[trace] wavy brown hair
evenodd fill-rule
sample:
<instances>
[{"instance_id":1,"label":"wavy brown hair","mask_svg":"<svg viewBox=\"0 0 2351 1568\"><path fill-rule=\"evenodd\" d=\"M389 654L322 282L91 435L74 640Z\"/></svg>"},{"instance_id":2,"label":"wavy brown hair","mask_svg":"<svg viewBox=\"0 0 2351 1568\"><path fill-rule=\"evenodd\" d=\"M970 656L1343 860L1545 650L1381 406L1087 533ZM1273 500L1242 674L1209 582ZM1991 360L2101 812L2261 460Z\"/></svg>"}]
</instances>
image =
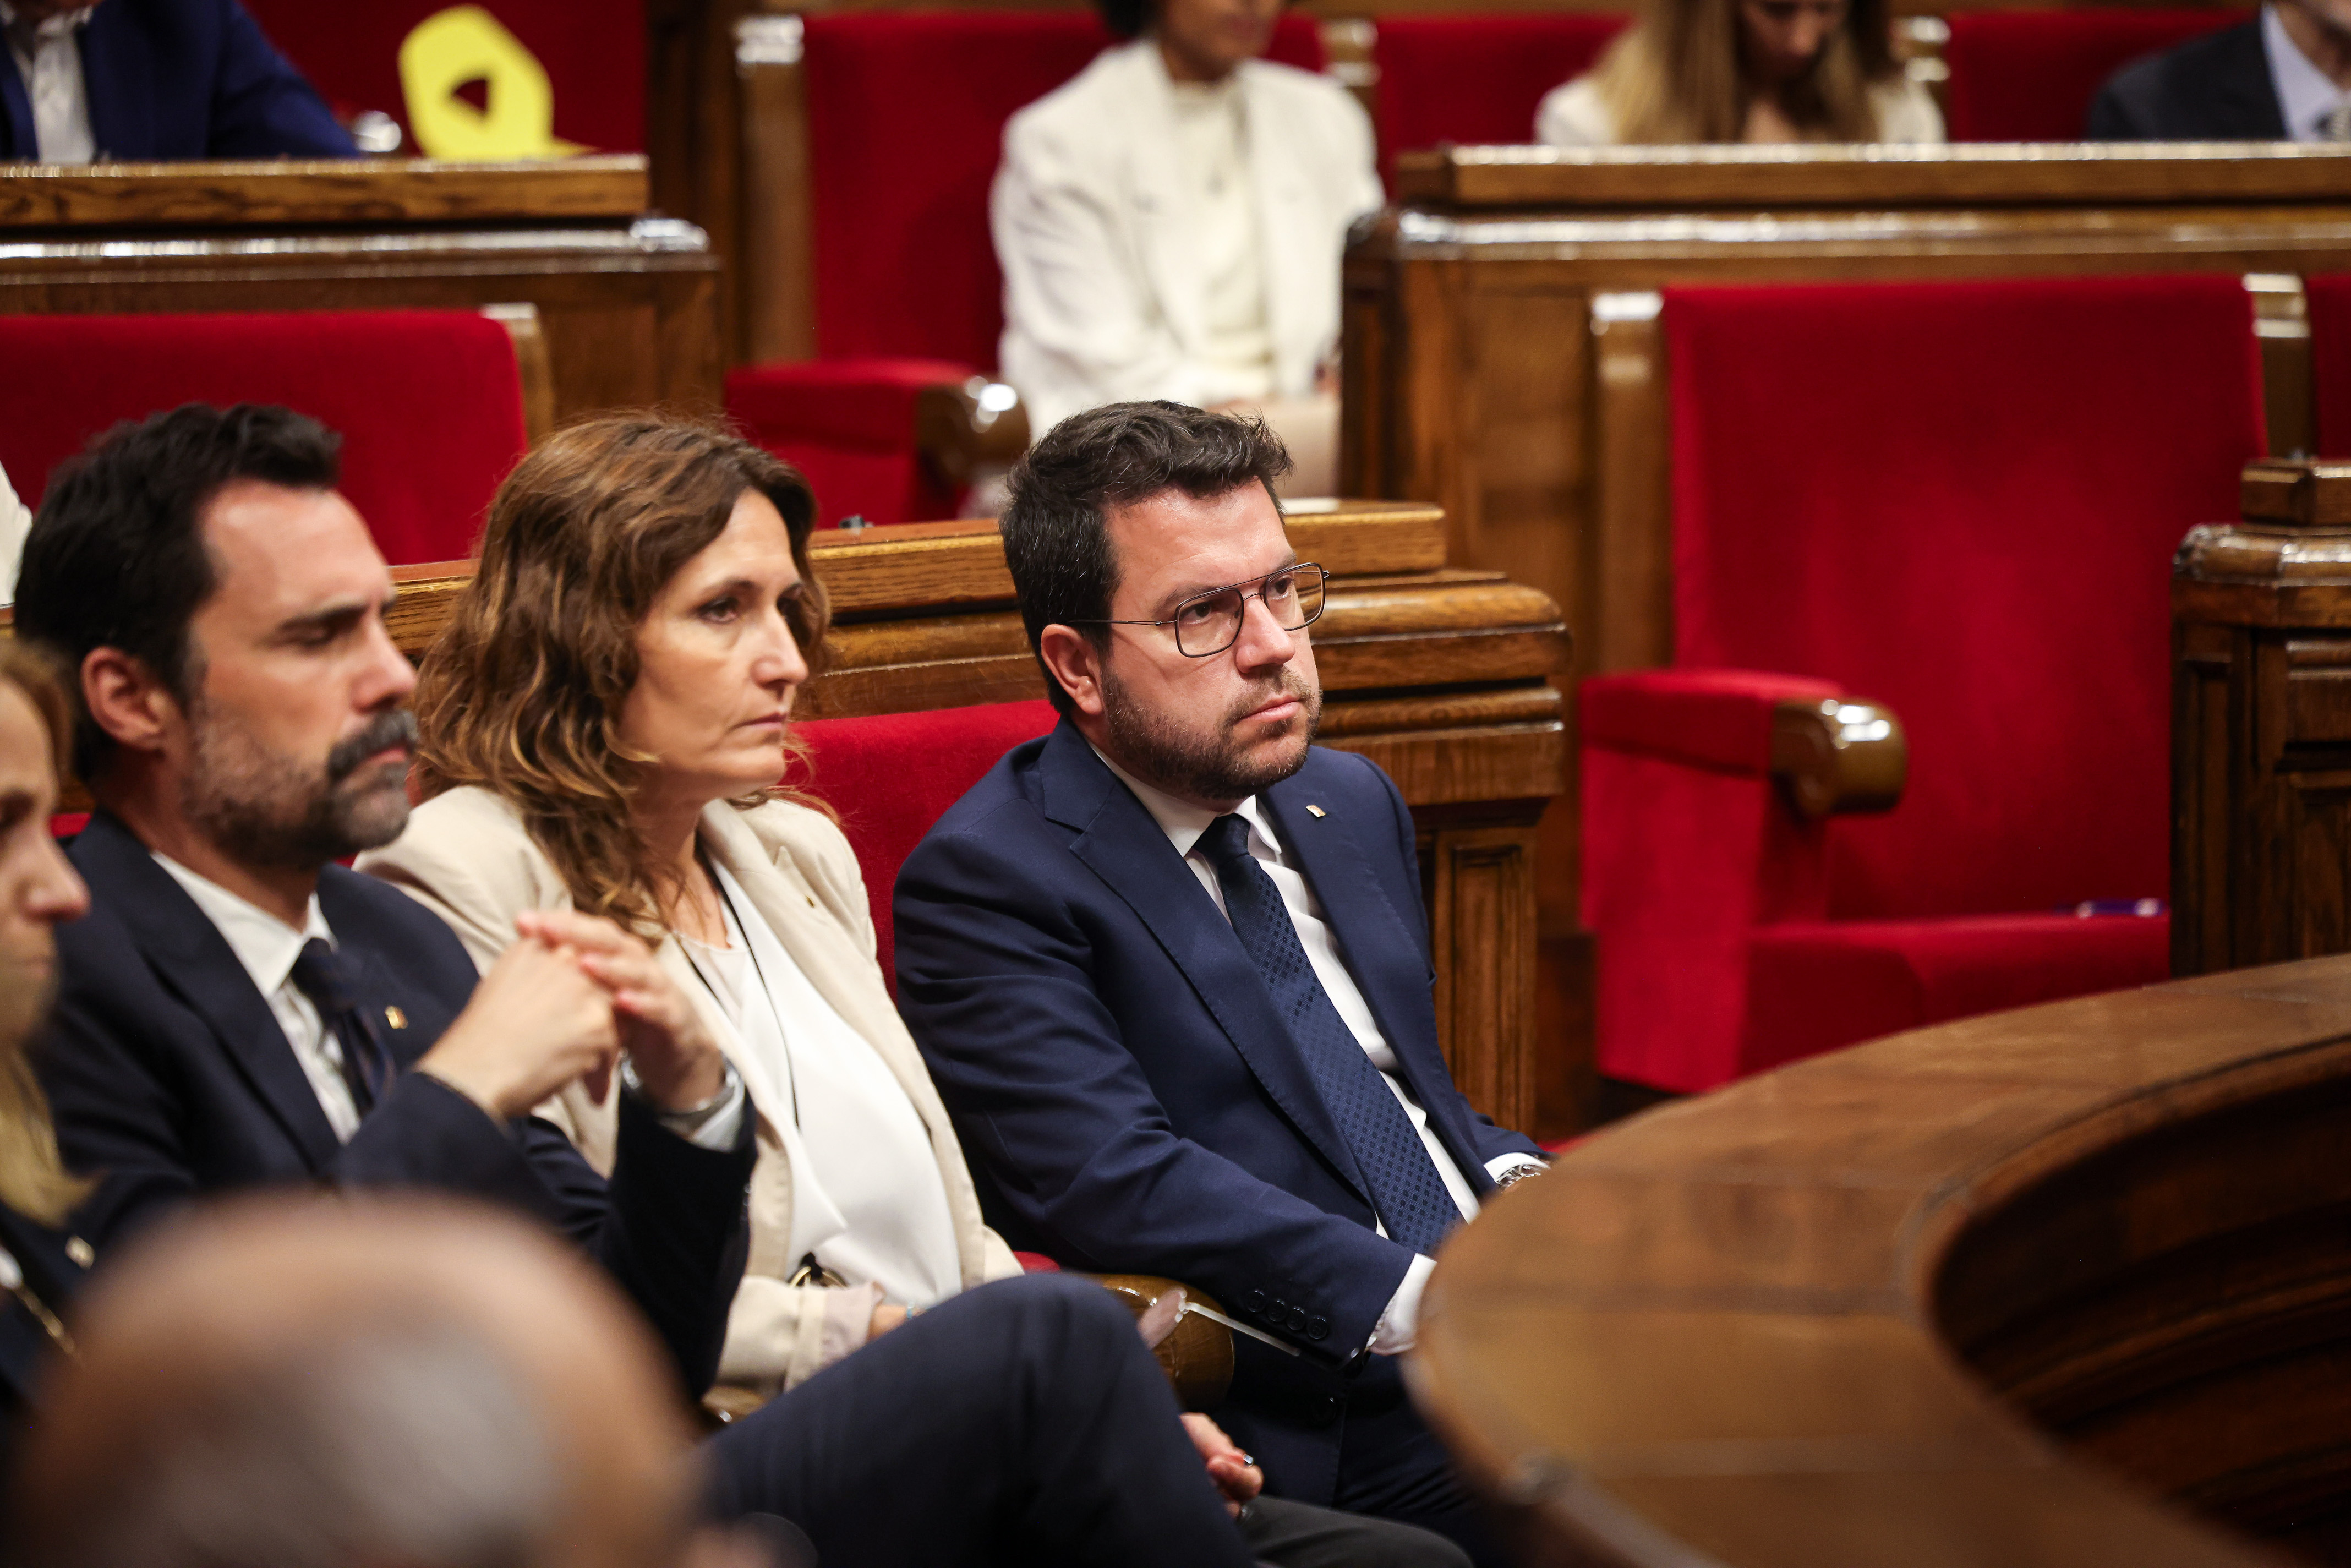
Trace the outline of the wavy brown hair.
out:
<instances>
[{"instance_id":1,"label":"wavy brown hair","mask_svg":"<svg viewBox=\"0 0 2351 1568\"><path fill-rule=\"evenodd\" d=\"M69 1210L86 1196L91 1184L69 1176L63 1165L49 1109L26 1053L28 1040L0 1038L0 1203L30 1219L53 1227L61 1225ZM52 766L60 782L68 777L68 763L75 709L53 662L37 647L10 638L0 642L0 680L26 696L46 727ZM12 998L0 1016L45 1009L46 999ZM47 823L29 825L47 832Z\"/></svg>"},{"instance_id":2,"label":"wavy brown hair","mask_svg":"<svg viewBox=\"0 0 2351 1568\"><path fill-rule=\"evenodd\" d=\"M674 871L653 862L630 818L646 757L630 755L616 735L622 705L640 674L635 636L664 584L722 533L739 497L755 490L773 503L787 523L793 561L809 588L793 611L792 631L813 671L830 617L807 553L816 499L799 472L764 450L709 425L640 415L594 418L558 433L518 464L493 498L475 575L422 665L415 703L420 730L417 778L426 797L470 784L490 790L519 808L529 832L563 877L577 907L657 936ZM735 801L743 810L778 797L816 803L779 785Z\"/></svg>"},{"instance_id":3,"label":"wavy brown hair","mask_svg":"<svg viewBox=\"0 0 2351 1568\"><path fill-rule=\"evenodd\" d=\"M1647 0L1638 21L1616 38L1595 68L1596 86L1624 144L1737 143L1742 141L1752 92L1741 67L1738 0ZM1886 0L1850 0L1843 25L1830 35L1811 68L1782 89L1782 106L1797 131L1833 141L1868 142L1878 140L1881 129L1869 89L1901 73L1893 57Z\"/></svg>"}]
</instances>

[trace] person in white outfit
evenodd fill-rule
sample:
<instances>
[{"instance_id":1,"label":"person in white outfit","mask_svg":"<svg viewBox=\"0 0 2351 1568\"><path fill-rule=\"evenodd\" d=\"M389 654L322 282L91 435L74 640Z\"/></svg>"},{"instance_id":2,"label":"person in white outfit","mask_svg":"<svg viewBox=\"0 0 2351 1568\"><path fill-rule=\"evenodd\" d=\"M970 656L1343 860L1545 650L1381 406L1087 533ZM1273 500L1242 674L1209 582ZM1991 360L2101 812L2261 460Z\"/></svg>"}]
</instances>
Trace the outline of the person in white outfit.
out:
<instances>
[{"instance_id":1,"label":"person in white outfit","mask_svg":"<svg viewBox=\"0 0 2351 1568\"><path fill-rule=\"evenodd\" d=\"M0 469L0 603L13 602L19 563L24 545L32 523L32 513L19 499L10 484L5 469Z\"/></svg>"},{"instance_id":2,"label":"person in white outfit","mask_svg":"<svg viewBox=\"0 0 2351 1568\"><path fill-rule=\"evenodd\" d=\"M1038 437L1067 415L1111 402L1154 400L1262 412L1297 459L1289 492L1326 495L1335 484L1341 262L1351 225L1383 203L1369 118L1335 79L1258 58L1270 41L1282 0L1099 0L1111 31L1132 40L1105 51L1071 81L1023 110L1008 124L990 217L1006 289L1000 372L1026 399Z\"/></svg>"},{"instance_id":3,"label":"person in white outfit","mask_svg":"<svg viewBox=\"0 0 2351 1568\"><path fill-rule=\"evenodd\" d=\"M1940 142L1947 138L1933 98L1893 58L1886 0L1648 0L1642 16L1616 39L1593 70L1548 93L1537 110L1536 140L1553 146L1721 142Z\"/></svg>"}]
</instances>

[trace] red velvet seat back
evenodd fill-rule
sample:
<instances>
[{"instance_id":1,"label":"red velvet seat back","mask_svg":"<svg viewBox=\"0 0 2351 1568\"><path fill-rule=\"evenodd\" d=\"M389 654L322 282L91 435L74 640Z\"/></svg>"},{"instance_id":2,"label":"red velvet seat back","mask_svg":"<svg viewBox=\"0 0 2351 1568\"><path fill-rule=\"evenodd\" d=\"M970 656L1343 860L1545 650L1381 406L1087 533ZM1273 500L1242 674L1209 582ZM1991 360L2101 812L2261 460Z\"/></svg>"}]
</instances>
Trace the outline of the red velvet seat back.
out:
<instances>
[{"instance_id":1,"label":"red velvet seat back","mask_svg":"<svg viewBox=\"0 0 2351 1568\"><path fill-rule=\"evenodd\" d=\"M2142 10L2126 7L2098 7L2066 11L1959 13L1950 16L1945 58L1949 73L1945 103L1948 131L1954 141L2069 141L2082 139L2090 105L2105 79L2125 64L2246 19L2251 13L2231 9Z\"/></svg>"},{"instance_id":2,"label":"red velvet seat back","mask_svg":"<svg viewBox=\"0 0 2351 1568\"><path fill-rule=\"evenodd\" d=\"M816 315L820 357L928 358L982 367L995 365L1001 329L1001 283L987 225L987 193L999 162L1003 127L1013 113L1074 77L1112 38L1089 12L973 12L945 14L878 14L810 17L805 26L804 60L813 177ZM1280 25L1269 57L1312 70L1323 64L1318 32L1311 18L1290 14Z\"/></svg>"},{"instance_id":3,"label":"red velvet seat back","mask_svg":"<svg viewBox=\"0 0 2351 1568\"><path fill-rule=\"evenodd\" d=\"M810 721L794 727L810 751L810 771L793 777L833 807L860 861L876 932L878 961L894 993L893 893L899 868L936 821L1011 747L1050 731L1057 718L1050 703L1041 700L875 716Z\"/></svg>"},{"instance_id":4,"label":"red velvet seat back","mask_svg":"<svg viewBox=\"0 0 2351 1568\"><path fill-rule=\"evenodd\" d=\"M2304 279L2313 362L2312 374L2316 455L2333 458L2351 455L2351 275L2312 276Z\"/></svg>"},{"instance_id":5,"label":"red velvet seat back","mask_svg":"<svg viewBox=\"0 0 2351 1568\"><path fill-rule=\"evenodd\" d=\"M279 402L318 419L342 435L343 492L364 517L387 559L395 564L454 559L468 555L496 487L526 448L520 386L511 338L502 326L468 310L263 314L0 317L0 465L26 505L37 507L53 466L117 423L190 402Z\"/></svg>"},{"instance_id":6,"label":"red velvet seat back","mask_svg":"<svg viewBox=\"0 0 2351 1568\"><path fill-rule=\"evenodd\" d=\"M1546 92L1587 71L1628 18L1621 16L1586 13L1384 16L1378 21L1374 57L1378 69L1378 127L1384 171L1392 175L1397 153L1452 144L1526 143L1533 139L1536 110Z\"/></svg>"},{"instance_id":7,"label":"red velvet seat back","mask_svg":"<svg viewBox=\"0 0 2351 1568\"><path fill-rule=\"evenodd\" d=\"M2262 450L2260 373L2248 297L2236 277L2184 277L1668 290L1665 308L1672 402L1677 665L1759 669L1822 678L1891 705L1907 727L1911 763L1907 797L1889 816L1841 820L1833 837L1828 913L1836 917L1897 917L2043 910L2085 899L2164 896L2168 882L2169 559L2190 526L2235 517L2240 465Z\"/></svg>"}]
</instances>

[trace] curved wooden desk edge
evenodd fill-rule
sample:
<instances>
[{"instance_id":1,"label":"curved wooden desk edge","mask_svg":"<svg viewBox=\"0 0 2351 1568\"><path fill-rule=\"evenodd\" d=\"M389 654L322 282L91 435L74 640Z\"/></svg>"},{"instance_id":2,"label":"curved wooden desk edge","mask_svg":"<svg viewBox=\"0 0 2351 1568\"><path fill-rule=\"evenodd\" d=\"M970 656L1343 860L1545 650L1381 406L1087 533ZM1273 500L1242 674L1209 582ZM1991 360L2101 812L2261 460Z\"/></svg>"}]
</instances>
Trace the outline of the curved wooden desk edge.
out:
<instances>
[{"instance_id":1,"label":"curved wooden desk edge","mask_svg":"<svg viewBox=\"0 0 2351 1568\"><path fill-rule=\"evenodd\" d=\"M1425 1302L1418 1352L1407 1367L1416 1398L1478 1488L1500 1503L1529 1562L1834 1568L1843 1564L2258 1564L2291 1560L2201 1521L2065 1450L1993 1396L1937 1332L1937 1272L1969 1224L2035 1183L2143 1134L2351 1074L2351 956L2224 974L1971 1019L1819 1057L1643 1116L1579 1145L1548 1176L1510 1191L1446 1248Z\"/></svg>"}]
</instances>

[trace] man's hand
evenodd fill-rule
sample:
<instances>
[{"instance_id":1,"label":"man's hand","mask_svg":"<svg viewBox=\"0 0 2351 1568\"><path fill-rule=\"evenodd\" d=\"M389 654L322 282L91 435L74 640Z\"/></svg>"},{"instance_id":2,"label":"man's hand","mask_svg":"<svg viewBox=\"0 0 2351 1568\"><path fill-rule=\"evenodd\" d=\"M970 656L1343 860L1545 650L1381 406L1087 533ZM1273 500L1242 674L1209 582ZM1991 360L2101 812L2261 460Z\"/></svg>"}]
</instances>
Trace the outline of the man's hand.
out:
<instances>
[{"instance_id":1,"label":"man's hand","mask_svg":"<svg viewBox=\"0 0 2351 1568\"><path fill-rule=\"evenodd\" d=\"M1237 1516L1242 1506L1258 1496L1263 1488L1263 1474L1251 1457L1241 1450L1207 1416L1193 1413L1185 1413L1180 1417L1189 1437L1205 1460L1209 1476L1226 1498L1228 1511Z\"/></svg>"},{"instance_id":2,"label":"man's hand","mask_svg":"<svg viewBox=\"0 0 2351 1568\"><path fill-rule=\"evenodd\" d=\"M416 1068L464 1093L494 1117L505 1121L526 1114L545 1098L584 1075L602 1076L611 1070L619 1044L612 998L582 969L579 954L536 939L526 939L510 946L481 978L467 1006Z\"/></svg>"},{"instance_id":3,"label":"man's hand","mask_svg":"<svg viewBox=\"0 0 2351 1568\"><path fill-rule=\"evenodd\" d=\"M580 969L608 994L617 1027L620 1046L629 1056L643 1094L657 1109L667 1112L690 1111L707 1103L720 1092L726 1080L724 1058L688 998L643 941L607 920L569 911L535 911L517 916L517 930L526 937L574 951Z\"/></svg>"}]
</instances>

